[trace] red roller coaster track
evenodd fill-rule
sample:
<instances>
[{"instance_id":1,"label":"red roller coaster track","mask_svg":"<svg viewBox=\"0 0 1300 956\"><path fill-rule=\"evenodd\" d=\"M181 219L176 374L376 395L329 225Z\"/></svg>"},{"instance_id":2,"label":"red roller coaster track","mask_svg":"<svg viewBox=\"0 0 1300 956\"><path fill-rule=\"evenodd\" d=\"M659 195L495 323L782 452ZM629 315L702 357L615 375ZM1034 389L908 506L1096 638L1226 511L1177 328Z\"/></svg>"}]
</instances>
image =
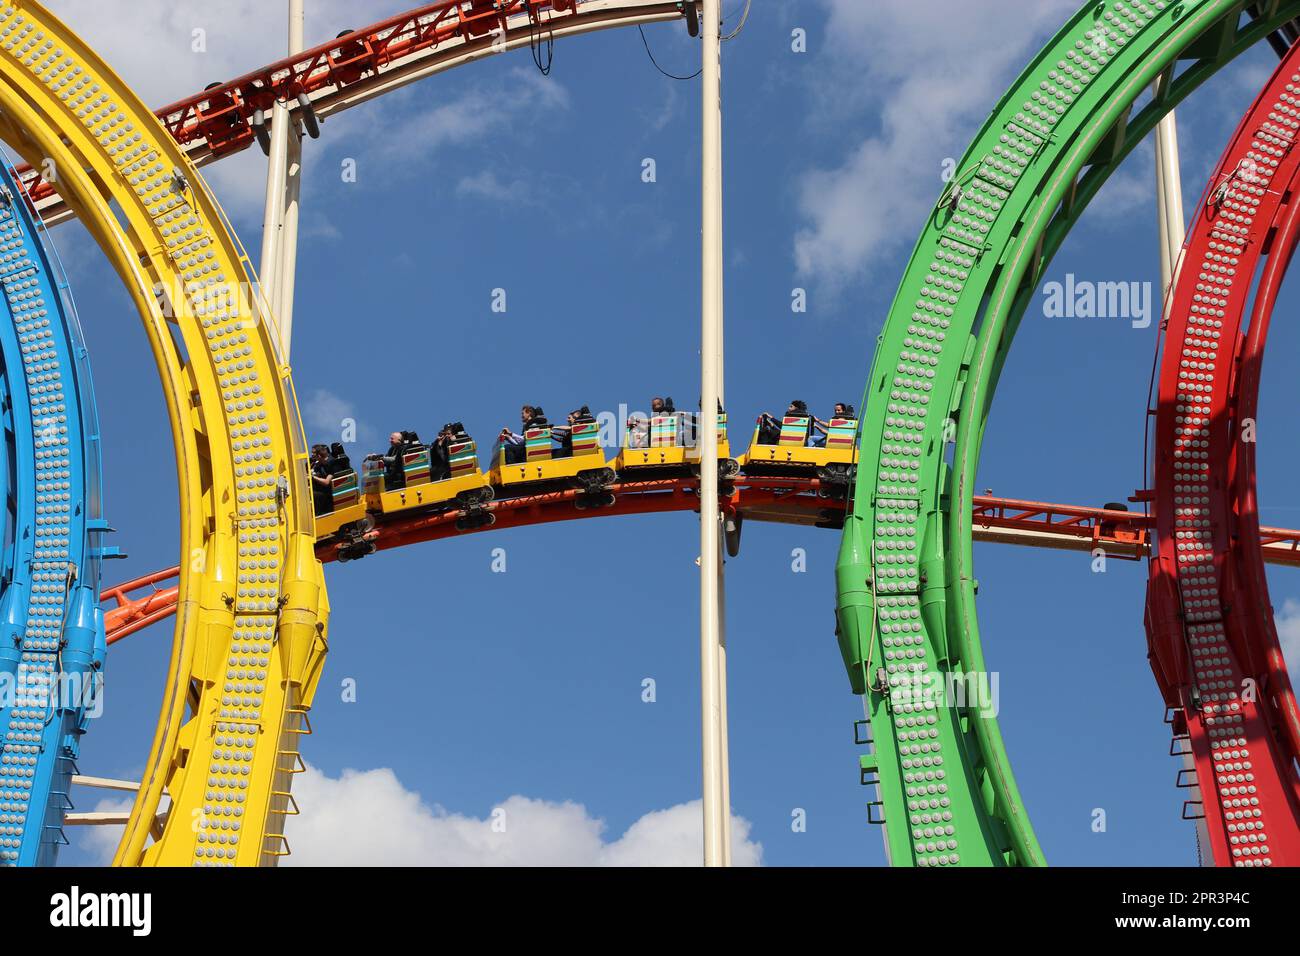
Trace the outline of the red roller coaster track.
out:
<instances>
[{"instance_id":1,"label":"red roller coaster track","mask_svg":"<svg viewBox=\"0 0 1300 956\"><path fill-rule=\"evenodd\" d=\"M982 496L976 496L974 514L976 540L1078 551L1102 549L1108 557L1137 560L1148 555L1151 518L1141 513ZM494 530L582 518L698 510L698 485L692 480L666 480L618 485L613 507L583 511L574 507L575 492L559 492L494 502L489 507L496 523L477 530ZM843 503L819 497L816 479L766 479L750 481L741 477L723 503L724 512L745 516L746 520L836 526L843 513ZM105 612L110 644L174 614L176 589L159 587L179 573L175 566L104 590L100 600L115 604ZM377 551L471 533L456 530L454 512L438 514L418 514L382 522L375 529ZM1261 556L1270 563L1300 566L1300 531L1262 528ZM337 560L337 544L327 540L318 546L318 556L325 562Z\"/></svg>"},{"instance_id":2,"label":"red roller coaster track","mask_svg":"<svg viewBox=\"0 0 1300 956\"><path fill-rule=\"evenodd\" d=\"M154 112L196 165L201 166L246 149L262 135L269 136L271 107L277 99L288 104L292 122L302 121L310 132L331 115L465 62L550 39L583 34L617 26L654 23L683 18L683 4L672 0L440 0L389 18L209 88ZM47 181L32 167L19 167L19 180L48 225L72 216L56 193L57 183Z\"/></svg>"},{"instance_id":3,"label":"red roller coaster track","mask_svg":"<svg viewBox=\"0 0 1300 956\"><path fill-rule=\"evenodd\" d=\"M1290 201L1300 183L1300 152L1293 149L1300 125L1295 89L1300 50L1292 48L1233 136L1197 210L1173 284L1166 320L1155 419L1155 544L1151 559L1146 617L1151 663L1172 719L1175 741L1191 761L1192 774L1180 773L1179 784L1195 791L1183 814L1199 820L1217 865L1300 865L1300 799L1293 759L1300 754L1294 697L1273 626L1259 543L1253 449L1254 410L1269 316L1300 229L1300 204ZM1263 267L1248 334L1243 327L1255 272Z\"/></svg>"}]
</instances>

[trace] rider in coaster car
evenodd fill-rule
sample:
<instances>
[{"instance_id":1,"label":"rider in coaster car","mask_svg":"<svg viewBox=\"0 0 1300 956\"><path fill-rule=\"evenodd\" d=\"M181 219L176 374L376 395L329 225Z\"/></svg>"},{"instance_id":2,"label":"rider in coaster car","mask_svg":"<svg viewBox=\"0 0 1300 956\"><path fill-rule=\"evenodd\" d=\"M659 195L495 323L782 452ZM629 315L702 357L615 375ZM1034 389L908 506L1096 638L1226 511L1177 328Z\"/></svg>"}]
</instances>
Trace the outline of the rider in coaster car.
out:
<instances>
[{"instance_id":1,"label":"rider in coaster car","mask_svg":"<svg viewBox=\"0 0 1300 956\"><path fill-rule=\"evenodd\" d=\"M702 398L696 403L701 413L692 415L688 414L683 416L682 427L684 433L683 440L684 445L694 448L700 440L699 435L699 425L702 418ZM721 397L717 401L717 414L720 416L725 413ZM671 405L672 400L668 399L668 409L664 414L670 414L676 411Z\"/></svg>"},{"instance_id":2,"label":"rider in coaster car","mask_svg":"<svg viewBox=\"0 0 1300 956\"><path fill-rule=\"evenodd\" d=\"M764 412L759 419L758 444L774 445L779 444L783 422L768 412ZM804 444L808 438L807 432L811 430L811 419L806 402L799 400L792 400L785 413L785 417L801 417L809 419L805 433Z\"/></svg>"},{"instance_id":3,"label":"rider in coaster car","mask_svg":"<svg viewBox=\"0 0 1300 956\"><path fill-rule=\"evenodd\" d=\"M812 435L809 441L810 447L825 447L829 428L829 423L814 416L812 422L813 431L821 433ZM839 402L835 404L831 419L852 419L854 415L854 406L847 403Z\"/></svg>"},{"instance_id":4,"label":"rider in coaster car","mask_svg":"<svg viewBox=\"0 0 1300 956\"><path fill-rule=\"evenodd\" d=\"M346 452L342 444L338 442L335 442L330 445L330 455L329 462L331 474L336 476L345 474L352 470L349 457Z\"/></svg>"},{"instance_id":5,"label":"rider in coaster car","mask_svg":"<svg viewBox=\"0 0 1300 956\"><path fill-rule=\"evenodd\" d=\"M552 438L560 443L560 447L553 452L553 458L568 458L573 456L573 443L572 430L575 425L594 422L595 418L591 414L588 406L585 405L567 414L567 425L552 427Z\"/></svg>"},{"instance_id":6,"label":"rider in coaster car","mask_svg":"<svg viewBox=\"0 0 1300 956\"><path fill-rule=\"evenodd\" d=\"M333 502L331 477L333 473L331 457L328 448L323 444L317 444L312 447L311 470L314 512L317 516L329 514L333 509Z\"/></svg>"},{"instance_id":7,"label":"rider in coaster car","mask_svg":"<svg viewBox=\"0 0 1300 956\"><path fill-rule=\"evenodd\" d=\"M409 436L414 439L414 444L418 446L418 438L414 432L404 431L395 431L390 434L390 447L385 454L372 454L365 457L367 461L382 461L385 471L385 491L405 488L405 475L402 455L411 450Z\"/></svg>"},{"instance_id":8,"label":"rider in coaster car","mask_svg":"<svg viewBox=\"0 0 1300 956\"><path fill-rule=\"evenodd\" d=\"M631 432L628 443L628 447L635 448L642 448L649 447L649 419L637 417L629 417L627 421L627 429ZM675 413L672 397L657 397L652 397L650 418L669 416Z\"/></svg>"},{"instance_id":9,"label":"rider in coaster car","mask_svg":"<svg viewBox=\"0 0 1300 956\"><path fill-rule=\"evenodd\" d=\"M504 448L506 464L519 464L524 462L526 452L524 435L511 432L508 427L504 427L499 434L492 458L496 460L499 450ZM541 406L523 405L521 409L521 421L524 433L533 428L546 427L548 423Z\"/></svg>"},{"instance_id":10,"label":"rider in coaster car","mask_svg":"<svg viewBox=\"0 0 1300 956\"><path fill-rule=\"evenodd\" d=\"M445 480L451 478L450 457L450 447L454 444L470 439L465 432L462 422L446 423L439 432L434 442L430 445L431 467L431 481L438 481Z\"/></svg>"}]
</instances>

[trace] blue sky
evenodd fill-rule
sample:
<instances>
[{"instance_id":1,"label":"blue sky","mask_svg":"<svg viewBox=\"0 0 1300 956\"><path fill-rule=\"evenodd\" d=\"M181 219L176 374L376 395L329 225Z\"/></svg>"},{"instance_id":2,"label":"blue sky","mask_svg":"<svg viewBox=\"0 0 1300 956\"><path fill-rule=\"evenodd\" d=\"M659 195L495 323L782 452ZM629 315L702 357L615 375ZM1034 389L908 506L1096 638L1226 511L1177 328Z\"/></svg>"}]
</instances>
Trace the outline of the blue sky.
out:
<instances>
[{"instance_id":1,"label":"blue sky","mask_svg":"<svg viewBox=\"0 0 1300 956\"><path fill-rule=\"evenodd\" d=\"M310 438L333 440L344 416L359 422L359 455L396 427L426 432L460 418L485 446L526 400L558 413L581 404L608 411L667 392L686 408L698 393L699 85L665 79L649 64L636 31L621 30L557 44L552 76L540 77L525 50L438 77L333 119L308 146L292 366ZM305 815L288 832L298 862L676 862L698 855L699 741L696 518L674 515L571 522L432 543L329 569L332 647L305 754L313 769L295 790ZM860 398L875 339L947 159L958 155L1007 84L1074 5L942 2L919 10L901 0L765 0L725 53L727 402L737 425L796 396L821 409ZM1145 565L1115 561L1095 575L1085 555L976 546L985 658L1000 674L1001 726L1048 861L1083 865L1189 864L1196 858L1141 629ZM833 636L835 532L751 523L727 574L732 792L739 859L774 865L881 864L881 834L867 824L851 726L862 705L850 692ZM1093 504L1123 499L1142 483L1142 420L1155 333L1120 320L1045 318L1037 301L1027 314L996 400L979 479L998 495ZM143 332L114 274L77 224L53 231L72 278L93 358L105 437L107 513L129 558L105 572L114 582L175 563L177 547L175 482L165 415ZM148 3L50 2L151 104L160 105L277 57L283 41L278 3ZM1099 195L1046 277L1158 282L1150 146L1143 144ZM154 727L170 628L138 633L110 652L106 709L85 744L82 772L123 778L138 774ZM1178 114L1189 209L1238 118L1277 62L1262 45L1205 86ZM1296 525L1300 507L1286 479L1300 463L1282 425L1300 382L1300 332L1278 321L1261 400L1259 462L1265 523ZM264 161L256 150L209 168L207 177L255 258L259 247ZM377 3L308 0L308 43L396 12ZM684 75L698 66L698 46L676 25L646 29L661 66ZM66 863L102 861L113 834L75 831ZM1290 570L1270 577L1276 606L1300 592ZM506 809L507 839L490 833L493 808ZM791 313L793 289L807 289L808 313ZM507 290L508 312L491 312L493 289ZM1093 808L1107 810L1107 832L1091 832ZM790 50L793 30L807 31L807 53ZM206 53L191 53L193 29L205 29ZM641 701L643 678L656 680L657 701ZM794 810L806 810L807 832L791 832ZM656 160L657 182L642 182L644 159ZM357 702L341 700L344 680L356 680ZM496 548L505 549L506 573L490 570ZM806 572L791 570L795 548L807 552ZM356 161L356 183L339 175L347 159Z\"/></svg>"}]
</instances>

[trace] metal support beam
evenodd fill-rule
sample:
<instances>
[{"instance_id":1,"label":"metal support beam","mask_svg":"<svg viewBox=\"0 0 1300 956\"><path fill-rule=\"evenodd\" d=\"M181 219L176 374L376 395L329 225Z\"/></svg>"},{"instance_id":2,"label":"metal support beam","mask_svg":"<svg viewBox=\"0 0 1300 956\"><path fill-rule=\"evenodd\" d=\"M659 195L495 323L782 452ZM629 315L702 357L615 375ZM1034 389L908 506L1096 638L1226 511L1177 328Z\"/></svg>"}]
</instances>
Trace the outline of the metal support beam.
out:
<instances>
[{"instance_id":1,"label":"metal support beam","mask_svg":"<svg viewBox=\"0 0 1300 956\"><path fill-rule=\"evenodd\" d=\"M719 398L721 280L722 276L722 204L721 129L720 0L703 0L702 31L702 242L700 535L700 630L702 733L703 859L705 866L725 866L724 836L730 812L723 802L722 711L720 677L720 514L717 498L718 476L716 412Z\"/></svg>"},{"instance_id":2,"label":"metal support beam","mask_svg":"<svg viewBox=\"0 0 1300 956\"><path fill-rule=\"evenodd\" d=\"M718 581L718 681L721 794L723 818L723 866L732 866L732 849L729 754L725 564L725 553L720 546L717 569ZM725 385L725 309L724 238L723 191L721 185L722 141L723 126L721 104L721 45L719 45L719 85L717 94L718 108L713 112L718 146L719 187L716 200L718 225L717 246L718 275L716 286L717 308L717 392L721 407L726 410ZM719 31L721 31L721 14L719 10ZM720 523L719 532L721 537L723 527Z\"/></svg>"},{"instance_id":3,"label":"metal support beam","mask_svg":"<svg viewBox=\"0 0 1300 956\"><path fill-rule=\"evenodd\" d=\"M1161 119L1156 128L1156 147L1157 210L1159 233L1162 291L1168 292L1177 264L1177 258L1186 233L1179 163L1179 154L1175 113L1171 110ZM1168 82L1167 73L1156 80L1155 94L1161 96L1163 84Z\"/></svg>"},{"instance_id":4,"label":"metal support beam","mask_svg":"<svg viewBox=\"0 0 1300 956\"><path fill-rule=\"evenodd\" d=\"M285 189L279 245L280 251L278 271L276 278L274 308L280 334L280 350L282 362L289 362L293 322L302 166L302 127L295 116L289 127L285 174ZM304 21L303 0L289 0L289 55L295 56L304 50Z\"/></svg>"},{"instance_id":5,"label":"metal support beam","mask_svg":"<svg viewBox=\"0 0 1300 956\"><path fill-rule=\"evenodd\" d=\"M139 790L140 785L138 781L125 780L79 775L73 775L72 784L94 788L128 792L135 792Z\"/></svg>"},{"instance_id":6,"label":"metal support beam","mask_svg":"<svg viewBox=\"0 0 1300 956\"><path fill-rule=\"evenodd\" d=\"M730 810L729 751L727 676L725 561L723 553L720 547L717 576L718 580L718 677L719 735L721 790L720 796L723 814L723 866L732 866L732 840Z\"/></svg>"},{"instance_id":7,"label":"metal support beam","mask_svg":"<svg viewBox=\"0 0 1300 956\"><path fill-rule=\"evenodd\" d=\"M130 817L130 810L120 811L100 811L66 812L63 818L63 826L125 826Z\"/></svg>"},{"instance_id":8,"label":"metal support beam","mask_svg":"<svg viewBox=\"0 0 1300 956\"><path fill-rule=\"evenodd\" d=\"M288 363L291 326L291 315L287 320L278 313L283 306L285 271L293 268L293 262L285 259L286 217L289 198L290 139L299 139L291 124L288 100L283 96L278 96L272 110L269 157L259 278L263 301L276 323L280 362ZM303 0L288 0L290 55L302 51ZM296 192L293 204L293 229L296 248L297 216ZM296 249L290 259L296 260ZM296 36L298 47L293 49Z\"/></svg>"},{"instance_id":9,"label":"metal support beam","mask_svg":"<svg viewBox=\"0 0 1300 956\"><path fill-rule=\"evenodd\" d=\"M258 277L264 309L274 318L276 276L280 261L279 242L283 226L283 202L288 141L288 110L283 101L277 98L272 110L271 146L269 154L260 263ZM285 358L282 354L279 359L284 362Z\"/></svg>"}]
</instances>

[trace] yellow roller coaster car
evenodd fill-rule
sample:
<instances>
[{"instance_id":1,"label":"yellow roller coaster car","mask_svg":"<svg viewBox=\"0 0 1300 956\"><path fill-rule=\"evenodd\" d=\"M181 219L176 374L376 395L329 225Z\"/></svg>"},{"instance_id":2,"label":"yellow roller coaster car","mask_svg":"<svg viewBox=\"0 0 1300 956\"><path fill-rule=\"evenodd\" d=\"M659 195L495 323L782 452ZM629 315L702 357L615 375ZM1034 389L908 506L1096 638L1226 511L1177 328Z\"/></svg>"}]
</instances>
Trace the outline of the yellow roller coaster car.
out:
<instances>
[{"instance_id":1,"label":"yellow roller coaster car","mask_svg":"<svg viewBox=\"0 0 1300 956\"><path fill-rule=\"evenodd\" d=\"M739 472L739 462L731 457L727 424L727 413L719 412L716 417L717 437L717 454L719 462L719 477L724 478L730 478L736 476ZM695 437L688 446L686 456L687 462L694 466L696 473L701 460L699 439Z\"/></svg>"},{"instance_id":2,"label":"yellow roller coaster car","mask_svg":"<svg viewBox=\"0 0 1300 956\"><path fill-rule=\"evenodd\" d=\"M650 417L647 429L636 422L629 422L621 451L613 464L620 477L630 480L659 478L698 474L700 454L694 418L680 411L667 415ZM727 418L725 412L717 416L719 471L722 478L734 477L739 471L738 463L731 458L727 434Z\"/></svg>"},{"instance_id":3,"label":"yellow roller coaster car","mask_svg":"<svg viewBox=\"0 0 1300 956\"><path fill-rule=\"evenodd\" d=\"M524 454L522 462L507 462L506 445L500 447L487 478L493 487L511 495L525 489L541 492L561 488L580 488L587 498L578 502L580 508L593 503L612 504L614 499L606 490L615 481L615 470L606 462L599 440L599 425L594 421L577 423L571 426L571 454L557 458L552 449L552 428L548 426L527 428L524 433Z\"/></svg>"},{"instance_id":4,"label":"yellow roller coaster car","mask_svg":"<svg viewBox=\"0 0 1300 956\"><path fill-rule=\"evenodd\" d=\"M372 460L365 463L365 490L366 504L370 512L391 515L410 510L426 510L437 506L458 507L469 516L493 499L494 491L487 477L480 469L474 440L464 433L447 445L449 477L438 480L432 479L432 460L429 447L419 444L409 444L403 452L404 487L387 490L382 462Z\"/></svg>"},{"instance_id":5,"label":"yellow roller coaster car","mask_svg":"<svg viewBox=\"0 0 1300 956\"><path fill-rule=\"evenodd\" d=\"M855 472L857 460L856 437L857 419L833 418L828 422L825 448L808 445L812 421L808 416L787 416L782 419L779 438L776 444L760 444L761 418L756 426L749 448L739 461L746 475L807 476L811 471L837 493L847 488Z\"/></svg>"},{"instance_id":6,"label":"yellow roller coaster car","mask_svg":"<svg viewBox=\"0 0 1300 956\"><path fill-rule=\"evenodd\" d=\"M315 516L315 535L318 540L326 538L336 533L342 528L355 523L364 521L367 516L367 503L360 493L357 472L350 468L344 472L333 475L331 479L333 508L329 513Z\"/></svg>"}]
</instances>

